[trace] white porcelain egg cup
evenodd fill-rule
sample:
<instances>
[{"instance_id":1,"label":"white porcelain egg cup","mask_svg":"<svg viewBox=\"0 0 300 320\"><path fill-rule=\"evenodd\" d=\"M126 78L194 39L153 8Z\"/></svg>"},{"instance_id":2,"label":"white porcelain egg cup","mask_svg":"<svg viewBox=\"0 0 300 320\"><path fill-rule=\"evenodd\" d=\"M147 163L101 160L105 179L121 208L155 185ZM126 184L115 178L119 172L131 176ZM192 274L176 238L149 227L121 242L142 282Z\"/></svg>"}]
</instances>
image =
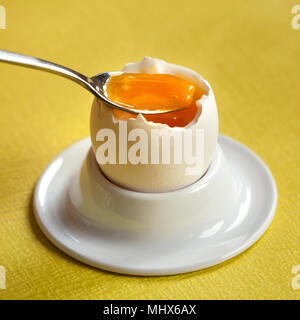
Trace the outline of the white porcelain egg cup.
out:
<instances>
[{"instance_id":1,"label":"white porcelain egg cup","mask_svg":"<svg viewBox=\"0 0 300 320\"><path fill-rule=\"evenodd\" d=\"M36 219L46 236L59 248L76 259L95 267L114 272L136 275L169 275L193 271L209 267L230 259L248 248L261 237L270 224L274 215L277 202L277 194L275 182L268 168L259 157L246 147L230 138L220 135L219 143L208 171L201 179L189 186L175 191L160 193L145 193L126 190L110 182L100 171L91 148L90 138L86 138L75 143L59 154L49 165L41 176L35 189L34 202Z\"/></svg>"}]
</instances>

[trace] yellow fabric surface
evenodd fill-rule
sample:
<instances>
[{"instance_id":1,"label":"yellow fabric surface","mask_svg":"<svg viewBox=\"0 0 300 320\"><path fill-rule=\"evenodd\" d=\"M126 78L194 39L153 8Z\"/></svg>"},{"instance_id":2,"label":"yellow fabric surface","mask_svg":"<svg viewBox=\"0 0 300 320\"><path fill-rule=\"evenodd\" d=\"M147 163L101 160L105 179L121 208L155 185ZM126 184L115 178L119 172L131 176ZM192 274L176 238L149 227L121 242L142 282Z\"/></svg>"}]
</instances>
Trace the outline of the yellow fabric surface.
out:
<instances>
[{"instance_id":1,"label":"yellow fabric surface","mask_svg":"<svg viewBox=\"0 0 300 320\"><path fill-rule=\"evenodd\" d=\"M0 264L6 267L6 290L0 290L0 299L247 299L300 299L300 290L292 289L292 267L300 264L299 172L300 60L300 30L291 28L292 8L298 2L285 0L226 1L206 0L165 1L161 0L142 1L138 0L58 0L0 0L0 4L6 8L6 30L0 29L0 48L36 56L68 66L89 75L109 70L119 70L125 63L137 61L147 55L191 68L202 74L212 85L218 105L221 132L238 140L253 149L269 166L277 182L279 200L275 218L267 232L255 245L239 256L218 266L201 271L169 277L139 277L118 275L87 266L67 256L50 243L37 226L32 212L32 195L37 179L50 160L68 145L89 134L89 117L92 95L72 82L46 73L0 63Z\"/></svg>"}]
</instances>

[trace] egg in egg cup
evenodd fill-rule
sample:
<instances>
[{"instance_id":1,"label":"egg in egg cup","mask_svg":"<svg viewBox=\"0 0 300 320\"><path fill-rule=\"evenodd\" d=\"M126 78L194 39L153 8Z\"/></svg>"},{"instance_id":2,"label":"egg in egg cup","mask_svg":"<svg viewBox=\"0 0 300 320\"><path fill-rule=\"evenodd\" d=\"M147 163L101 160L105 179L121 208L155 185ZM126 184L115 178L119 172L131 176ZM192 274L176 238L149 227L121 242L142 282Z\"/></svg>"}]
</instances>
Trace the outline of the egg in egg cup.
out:
<instances>
[{"instance_id":1,"label":"egg in egg cup","mask_svg":"<svg viewBox=\"0 0 300 320\"><path fill-rule=\"evenodd\" d=\"M141 62L124 65L123 73L167 74L189 81L195 85L201 94L195 102L195 113L190 122L183 126L178 126L151 120L143 115L126 119L118 117L105 102L95 99L92 106L90 123L91 137L78 142L61 153L48 167L40 179L35 192L35 206L38 223L49 238L66 253L86 263L106 270L135 275L161 275L174 274L202 269L222 262L245 250L259 238L268 227L273 217L277 201L277 193L274 180L268 168L252 151L237 142L218 133L218 115L214 94L208 82L192 70L156 59L146 57ZM156 143L170 147L167 158L173 159L179 141L184 143L196 152L190 160L171 163L161 162L162 154L156 157L159 161L151 162L153 149L152 132L159 133ZM137 145L144 138L149 143L138 151ZM181 159L186 159L187 151L183 145ZM182 140L175 140L176 134L183 136ZM133 160L128 162L131 154Z\"/></svg>"}]
</instances>

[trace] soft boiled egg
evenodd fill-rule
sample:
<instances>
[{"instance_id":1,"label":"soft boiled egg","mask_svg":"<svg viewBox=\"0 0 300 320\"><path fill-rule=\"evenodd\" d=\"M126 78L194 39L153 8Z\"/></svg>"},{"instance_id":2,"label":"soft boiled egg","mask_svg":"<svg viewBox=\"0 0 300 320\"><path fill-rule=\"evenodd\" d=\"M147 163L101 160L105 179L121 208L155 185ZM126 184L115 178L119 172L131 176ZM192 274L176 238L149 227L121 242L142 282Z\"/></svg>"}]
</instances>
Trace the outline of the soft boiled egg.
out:
<instances>
[{"instance_id":1,"label":"soft boiled egg","mask_svg":"<svg viewBox=\"0 0 300 320\"><path fill-rule=\"evenodd\" d=\"M124 104L141 109L149 110L165 108L171 108L177 105L180 110L163 114L149 115L136 115L110 108L106 103L95 98L92 106L90 124L92 146L99 166L103 173L111 182L128 189L144 192L164 192L182 188L191 184L202 177L208 168L217 145L218 129L218 115L215 99L210 85L195 71L157 59L145 57L141 62L126 64L123 70L123 74L111 78L106 85L106 93L108 98L120 104Z\"/></svg>"}]
</instances>

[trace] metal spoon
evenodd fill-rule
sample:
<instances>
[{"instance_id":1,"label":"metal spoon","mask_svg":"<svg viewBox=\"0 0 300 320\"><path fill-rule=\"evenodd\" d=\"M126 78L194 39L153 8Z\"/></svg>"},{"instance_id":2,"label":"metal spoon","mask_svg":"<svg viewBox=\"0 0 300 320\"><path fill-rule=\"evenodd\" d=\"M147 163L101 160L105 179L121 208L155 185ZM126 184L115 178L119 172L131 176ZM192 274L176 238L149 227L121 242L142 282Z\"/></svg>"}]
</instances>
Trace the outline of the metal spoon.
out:
<instances>
[{"instance_id":1,"label":"metal spoon","mask_svg":"<svg viewBox=\"0 0 300 320\"><path fill-rule=\"evenodd\" d=\"M166 113L176 111L183 109L179 107L172 109L142 110L133 108L124 104L120 105L115 103L107 98L105 94L105 85L111 76L119 75L123 72L107 72L101 73L92 77L88 77L71 69L65 67L48 61L30 56L12 52L0 49L0 61L14 64L41 70L46 71L62 76L71 80L77 83L95 95L98 98L107 103L110 107L135 114L155 114Z\"/></svg>"}]
</instances>

